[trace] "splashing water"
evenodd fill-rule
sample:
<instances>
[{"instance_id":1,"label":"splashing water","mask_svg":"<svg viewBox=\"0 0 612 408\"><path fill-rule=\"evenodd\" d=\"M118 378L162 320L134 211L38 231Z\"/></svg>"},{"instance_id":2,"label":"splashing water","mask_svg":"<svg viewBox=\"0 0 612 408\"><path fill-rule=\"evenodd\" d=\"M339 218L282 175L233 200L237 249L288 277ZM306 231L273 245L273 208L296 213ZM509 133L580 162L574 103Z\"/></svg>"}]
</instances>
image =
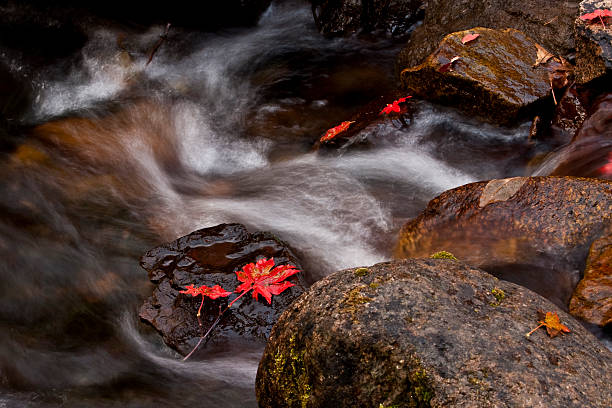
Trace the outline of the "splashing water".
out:
<instances>
[{"instance_id":1,"label":"splashing water","mask_svg":"<svg viewBox=\"0 0 612 408\"><path fill-rule=\"evenodd\" d=\"M303 259L311 283L335 270L389 259L398 228L409 218L418 214L430 199L444 190L476 180L515 175L522 171L517 144L528 133L528 125L506 130L480 124L451 111L420 103L411 128L397 129L389 122L375 124L363 131L376 135L368 148L323 156L310 150L323 130L351 115L356 108L394 86L392 69L398 45L354 39L323 39L316 31L308 7L287 3L272 5L255 28L200 35L176 30L145 70L148 49L163 28L155 27L145 34L127 34L107 29L93 30L72 71L67 74L52 66L38 73L38 95L27 118L36 127L12 155L0 162L4 177L0 185L0 260L0 273L5 283L0 290L0 368L1 406L209 406L256 406L253 387L262 344L245 344L242 350L214 351L205 361L182 363L151 329L136 321L137 309L152 289L137 260L147 249L197 229L225 222L242 222L253 230L271 230L295 248Z\"/></svg>"}]
</instances>

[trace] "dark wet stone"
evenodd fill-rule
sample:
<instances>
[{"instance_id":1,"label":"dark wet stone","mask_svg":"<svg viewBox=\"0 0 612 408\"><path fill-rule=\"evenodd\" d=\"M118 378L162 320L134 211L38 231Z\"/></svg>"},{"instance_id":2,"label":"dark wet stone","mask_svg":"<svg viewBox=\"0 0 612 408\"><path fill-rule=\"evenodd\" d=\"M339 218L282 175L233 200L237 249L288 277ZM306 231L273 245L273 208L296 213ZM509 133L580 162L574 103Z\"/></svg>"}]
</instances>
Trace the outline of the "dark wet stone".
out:
<instances>
[{"instance_id":1,"label":"dark wet stone","mask_svg":"<svg viewBox=\"0 0 612 408\"><path fill-rule=\"evenodd\" d=\"M495 30L480 27L450 34L444 37L437 50L430 55L420 66L403 70L400 75L403 88L415 95L436 102L457 107L469 113L503 124L514 123L517 118L531 114L536 110L537 104L550 95L550 86L547 68L541 65L534 67L537 50L534 41L515 29ZM468 33L481 34L477 39L467 44L462 44L461 39ZM449 66L451 60L457 56L460 58Z\"/></svg>"},{"instance_id":2,"label":"dark wet stone","mask_svg":"<svg viewBox=\"0 0 612 408\"><path fill-rule=\"evenodd\" d=\"M376 125L386 121L391 121L395 126L400 127L409 126L415 111L415 105L416 101L410 98L404 103L400 103L401 112L397 114L393 113L389 115L381 114L382 109L388 105L401 98L407 96L406 92L392 91L384 94L364 105L352 116L348 120L353 122L349 128L332 139L323 142L317 141L314 146L315 150L322 149L321 152L331 151L335 152L339 150L342 151L349 148L366 147L375 144L378 136Z\"/></svg>"},{"instance_id":3,"label":"dark wet stone","mask_svg":"<svg viewBox=\"0 0 612 408\"><path fill-rule=\"evenodd\" d=\"M575 134L570 143L549 154L546 158L544 167L538 169L538 175L578 176L583 177L604 178L608 179L612 178L612 171L603 169L612 159L612 94L603 94L591 107L591 113L583 122L580 128Z\"/></svg>"},{"instance_id":4,"label":"dark wet stone","mask_svg":"<svg viewBox=\"0 0 612 408\"><path fill-rule=\"evenodd\" d=\"M444 250L453 253L457 258L491 273L500 278L528 287L566 310L571 296L582 274L590 245L612 224L612 182L602 180L565 177L531 177L472 183L445 192L431 201L421 215L403 226L395 255L401 258L422 257Z\"/></svg>"},{"instance_id":5,"label":"dark wet stone","mask_svg":"<svg viewBox=\"0 0 612 408\"><path fill-rule=\"evenodd\" d=\"M353 0L311 0L313 15L320 31L326 35L345 35L354 33L379 31L391 36L398 37L407 34L415 23L422 18L424 6L424 0L373 0L369 1Z\"/></svg>"},{"instance_id":6,"label":"dark wet stone","mask_svg":"<svg viewBox=\"0 0 612 408\"><path fill-rule=\"evenodd\" d=\"M274 257L277 265L289 263L301 268L295 257L285 244L272 234L265 232L249 233L242 224L221 224L214 227L201 229L181 238L148 251L141 259L141 265L148 273L151 280L156 286L151 297L145 301L140 310L140 317L158 330L167 344L183 354L189 353L200 337L196 314L201 301L200 297L195 298L178 292L188 285L221 285L225 290L232 291L240 284L234 272L246 264L262 258ZM210 338L210 343L221 344L231 341L261 341L267 338L273 324L281 313L304 290L298 275L290 279L297 285L274 297L270 306L261 296L257 302L250 294L237 302L224 316ZM236 295L215 300L206 299L202 311L203 324L207 329L217 317L220 306L225 307Z\"/></svg>"},{"instance_id":7,"label":"dark wet stone","mask_svg":"<svg viewBox=\"0 0 612 408\"><path fill-rule=\"evenodd\" d=\"M576 78L579 83L584 83L612 74L612 33L609 26L605 28L598 19L591 22L586 21L576 18L574 27L575 29L576 53ZM612 6L608 0L585 0L580 3L579 11L579 15L590 13L597 9L610 9Z\"/></svg>"},{"instance_id":8,"label":"dark wet stone","mask_svg":"<svg viewBox=\"0 0 612 408\"><path fill-rule=\"evenodd\" d=\"M274 327L258 369L256 391L260 407L546 407L609 407L612 400L612 354L574 319L543 298L525 288L499 280L484 272L456 261L427 259L409 259L369 266L366 273L356 273L363 268L339 271L316 283L284 312ZM542 327L526 339L525 334L538 325L538 310L558 312L561 322L570 327L571 333L550 338Z\"/></svg>"},{"instance_id":9,"label":"dark wet stone","mask_svg":"<svg viewBox=\"0 0 612 408\"><path fill-rule=\"evenodd\" d=\"M570 301L570 311L573 315L581 318L589 322L602 326L612 323L612 235L597 240L591 245L583 278L578 285Z\"/></svg>"},{"instance_id":10,"label":"dark wet stone","mask_svg":"<svg viewBox=\"0 0 612 408\"><path fill-rule=\"evenodd\" d=\"M469 0L428 0L423 24L415 29L398 58L398 70L418 65L435 50L441 40L449 33L477 27L485 27L501 29L512 28L519 30L554 54L565 56L571 55L574 49L573 32L573 23L578 13L578 1L553 2L546 0L525 1L521 0L491 0L486 2Z\"/></svg>"},{"instance_id":11,"label":"dark wet stone","mask_svg":"<svg viewBox=\"0 0 612 408\"><path fill-rule=\"evenodd\" d=\"M552 126L555 131L563 132L567 138L566 143L569 141L582 125L587 115L586 109L580 97L579 91L576 86L571 86L564 92L562 97L559 100L552 122Z\"/></svg>"}]
</instances>

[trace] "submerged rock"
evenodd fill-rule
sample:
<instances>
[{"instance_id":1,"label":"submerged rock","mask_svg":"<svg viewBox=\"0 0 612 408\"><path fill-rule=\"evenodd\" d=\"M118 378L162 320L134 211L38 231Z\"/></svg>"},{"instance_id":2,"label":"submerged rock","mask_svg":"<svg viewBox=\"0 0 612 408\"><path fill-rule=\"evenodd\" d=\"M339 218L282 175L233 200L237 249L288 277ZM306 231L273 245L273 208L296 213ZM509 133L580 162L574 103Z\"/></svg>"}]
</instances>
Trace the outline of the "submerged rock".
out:
<instances>
[{"instance_id":1,"label":"submerged rock","mask_svg":"<svg viewBox=\"0 0 612 408\"><path fill-rule=\"evenodd\" d=\"M576 78L579 83L584 83L601 78L612 73L612 32L609 26L605 28L598 19L591 22L576 18L574 26L575 30L576 50ZM580 16L590 13L597 9L611 9L612 5L609 1L601 0L585 0L580 3L579 12Z\"/></svg>"},{"instance_id":2,"label":"submerged rock","mask_svg":"<svg viewBox=\"0 0 612 408\"><path fill-rule=\"evenodd\" d=\"M435 50L440 41L449 33L465 30L474 27L485 27L501 29L512 28L519 30L556 55L568 56L574 52L573 23L578 13L578 6L576 1L553 2L546 0L490 0L485 2L469 0L428 0L423 24L415 29L398 58L398 66L399 70L418 65Z\"/></svg>"},{"instance_id":3,"label":"submerged rock","mask_svg":"<svg viewBox=\"0 0 612 408\"><path fill-rule=\"evenodd\" d=\"M324 35L345 35L360 32L382 31L389 35L396 37L407 34L412 26L421 18L425 2L421 0L373 0L369 1L351 0L311 0L314 19L319 29Z\"/></svg>"},{"instance_id":4,"label":"submerged rock","mask_svg":"<svg viewBox=\"0 0 612 408\"><path fill-rule=\"evenodd\" d=\"M228 291L232 291L240 284L234 272L246 264L261 258L274 258L277 265L291 263L299 268L299 264L289 248L271 233L263 232L249 233L242 224L221 224L215 227L205 228L148 251L141 259L141 265L148 273L150 279L156 286L151 297L145 301L140 310L140 317L158 330L167 344L183 354L189 353L199 339L200 335L196 314L201 301L200 297L195 298L178 292L188 285L203 285L212 286L218 284ZM298 296L303 292L303 285L299 284L274 297L270 305L261 298L257 301L248 294L234 305L224 316L210 338L211 343L224 343L228 341L261 341L267 338L272 326L282 311ZM209 327L217 317L219 308L227 306L229 297L215 300L205 299L201 318L205 328ZM294 276L288 280L299 283L301 278Z\"/></svg>"},{"instance_id":5,"label":"submerged rock","mask_svg":"<svg viewBox=\"0 0 612 408\"><path fill-rule=\"evenodd\" d=\"M503 124L509 124L535 110L536 104L551 95L547 69L541 64L535 66L537 50L535 42L515 29L495 30L480 27L450 34L444 37L437 50L430 55L421 65L403 70L400 75L403 88L417 96L440 103L457 107L469 113ZM471 33L481 35L475 40L465 45L461 41L464 36Z\"/></svg>"},{"instance_id":6,"label":"submerged rock","mask_svg":"<svg viewBox=\"0 0 612 408\"><path fill-rule=\"evenodd\" d=\"M583 279L579 283L570 301L569 309L572 314L589 322L602 326L612 323L612 235L597 239L591 246Z\"/></svg>"},{"instance_id":7,"label":"submerged rock","mask_svg":"<svg viewBox=\"0 0 612 408\"><path fill-rule=\"evenodd\" d=\"M284 312L274 327L258 369L256 387L259 406L264 407L527 407L608 407L612 397L612 353L570 316L560 311L551 303L525 288L499 280L484 272L456 261L427 259L409 259L336 272L316 283ZM538 310L557 312L571 333L551 339L544 329L537 330L529 339L524 335L538 325Z\"/></svg>"},{"instance_id":8,"label":"submerged rock","mask_svg":"<svg viewBox=\"0 0 612 408\"><path fill-rule=\"evenodd\" d=\"M528 287L566 310L571 296L581 277L590 245L612 226L612 181L563 177L518 177L509 179L472 183L445 192L431 201L420 216L403 226L395 255L401 258L424 257L443 250L453 253L457 258L506 280Z\"/></svg>"}]
</instances>

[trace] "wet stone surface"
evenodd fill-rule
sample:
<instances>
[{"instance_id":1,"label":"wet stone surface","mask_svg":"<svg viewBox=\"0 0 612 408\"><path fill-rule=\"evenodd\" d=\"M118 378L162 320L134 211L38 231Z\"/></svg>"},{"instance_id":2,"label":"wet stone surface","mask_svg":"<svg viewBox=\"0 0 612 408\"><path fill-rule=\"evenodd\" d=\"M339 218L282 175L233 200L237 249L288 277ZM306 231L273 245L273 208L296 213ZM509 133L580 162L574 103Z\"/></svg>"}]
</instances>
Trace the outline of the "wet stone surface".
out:
<instances>
[{"instance_id":1,"label":"wet stone surface","mask_svg":"<svg viewBox=\"0 0 612 408\"><path fill-rule=\"evenodd\" d=\"M403 70L400 75L403 88L417 96L439 103L456 107L468 113L502 124L516 123L516 119L533 113L550 93L550 86L547 69L541 65L535 66L537 50L534 41L521 32L513 29L495 30L484 28L476 28L449 34L442 41L437 49L421 65ZM466 34L480 34L477 39L466 44L460 42Z\"/></svg>"},{"instance_id":2,"label":"wet stone surface","mask_svg":"<svg viewBox=\"0 0 612 408\"><path fill-rule=\"evenodd\" d=\"M574 49L573 30L573 22L578 12L578 1L553 2L546 0L535 0L527 2L522 0L490 0L486 2L467 0L428 0L423 24L415 29L398 58L398 70L419 65L428 55L434 51L443 37L449 33L479 27L485 27L501 29L513 28L521 31L553 53L564 56L572 54Z\"/></svg>"},{"instance_id":3,"label":"wet stone surface","mask_svg":"<svg viewBox=\"0 0 612 408\"><path fill-rule=\"evenodd\" d=\"M594 242L590 249L586 267L584 277L578 285L570 301L570 311L573 315L581 318L591 323L604 326L612 323L612 235L598 239Z\"/></svg>"},{"instance_id":4,"label":"wet stone surface","mask_svg":"<svg viewBox=\"0 0 612 408\"><path fill-rule=\"evenodd\" d=\"M421 215L403 226L395 255L401 258L424 257L443 250L453 253L457 258L506 280L525 286L545 297L565 310L584 269L590 245L612 226L612 182L603 180L562 177L529 177L471 183L445 192L431 201Z\"/></svg>"},{"instance_id":5,"label":"wet stone surface","mask_svg":"<svg viewBox=\"0 0 612 408\"><path fill-rule=\"evenodd\" d=\"M575 320L548 301L527 289L501 280L461 262L444 259L408 259L337 272L316 283L284 312L275 326L258 369L256 389L260 407L521 407L608 407L612 397L612 354ZM570 327L571 333L550 338L542 328L526 339L525 334L538 325L538 310L558 312L561 322Z\"/></svg>"},{"instance_id":6,"label":"wet stone surface","mask_svg":"<svg viewBox=\"0 0 612 408\"><path fill-rule=\"evenodd\" d=\"M249 233L242 224L221 224L214 227L201 229L167 244L151 249L141 259L141 265L148 273L150 279L156 286L151 297L141 306L140 317L158 330L167 344L184 355L190 352L199 339L200 335L196 314L201 301L199 296L195 298L178 292L188 285L221 285L225 290L232 291L240 284L234 272L246 264L261 258L274 258L277 265L290 263L300 269L297 259L286 245L271 233L263 232ZM288 279L297 284L272 299L270 306L261 296L257 301L249 294L237 302L224 316L210 338L209 343L222 344L233 341L261 341L267 338L272 326L282 311L304 290L299 275ZM202 321L205 328L209 327L218 315L219 307L224 307L238 295L233 295L228 298L206 299L202 311Z\"/></svg>"}]
</instances>

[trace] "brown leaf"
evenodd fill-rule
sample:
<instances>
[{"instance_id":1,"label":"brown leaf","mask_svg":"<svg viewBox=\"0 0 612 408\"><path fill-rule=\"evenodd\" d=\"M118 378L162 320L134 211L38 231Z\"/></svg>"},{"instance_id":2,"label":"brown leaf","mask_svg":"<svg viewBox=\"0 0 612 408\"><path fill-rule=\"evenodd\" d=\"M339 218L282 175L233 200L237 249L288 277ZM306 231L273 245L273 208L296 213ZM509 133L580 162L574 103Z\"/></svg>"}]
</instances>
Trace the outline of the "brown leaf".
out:
<instances>
[{"instance_id":1,"label":"brown leaf","mask_svg":"<svg viewBox=\"0 0 612 408\"><path fill-rule=\"evenodd\" d=\"M556 312L546 312L538 311L539 321L540 324L534 329L525 336L528 337L535 331L540 327L545 326L548 333L550 337L554 337L561 333L570 333L570 329L566 326L561 323L559 318Z\"/></svg>"},{"instance_id":2,"label":"brown leaf","mask_svg":"<svg viewBox=\"0 0 612 408\"><path fill-rule=\"evenodd\" d=\"M538 44L536 43L535 45L537 50L537 54L535 63L532 67L536 67L541 64L545 64L549 59L553 57L553 54L552 54Z\"/></svg>"}]
</instances>

